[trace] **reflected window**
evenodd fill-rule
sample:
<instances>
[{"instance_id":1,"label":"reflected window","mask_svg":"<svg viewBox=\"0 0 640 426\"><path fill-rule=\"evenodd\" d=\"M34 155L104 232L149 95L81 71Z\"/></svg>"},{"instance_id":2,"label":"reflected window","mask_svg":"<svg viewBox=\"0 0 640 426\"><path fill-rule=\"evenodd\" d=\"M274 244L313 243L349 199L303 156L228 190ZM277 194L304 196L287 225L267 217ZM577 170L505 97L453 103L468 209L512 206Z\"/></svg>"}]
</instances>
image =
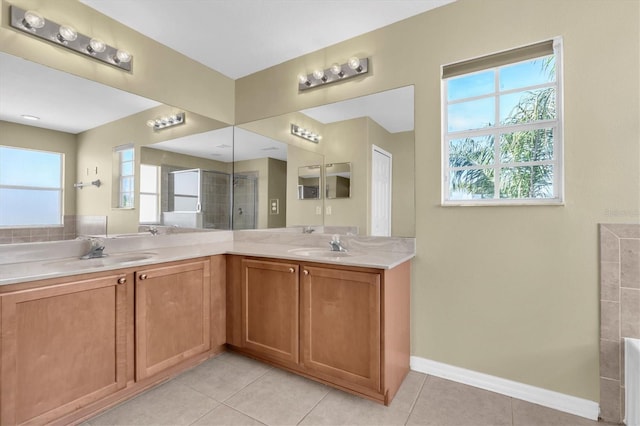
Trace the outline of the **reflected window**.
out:
<instances>
[{"instance_id":1,"label":"reflected window","mask_svg":"<svg viewBox=\"0 0 640 426\"><path fill-rule=\"evenodd\" d=\"M123 145L125 146L116 147L115 150L118 167L118 197L117 208L134 208L134 187L135 181L134 164L134 149L132 145Z\"/></svg>"},{"instance_id":2,"label":"reflected window","mask_svg":"<svg viewBox=\"0 0 640 426\"><path fill-rule=\"evenodd\" d=\"M64 154L60 153L0 146L0 226L29 226L62 225L63 180Z\"/></svg>"},{"instance_id":3,"label":"reflected window","mask_svg":"<svg viewBox=\"0 0 640 426\"><path fill-rule=\"evenodd\" d=\"M443 66L443 104L444 132L443 145L444 158L443 204L469 204L558 203L562 203L562 139L560 54L561 50L560 39L545 42L450 65Z\"/></svg>"},{"instance_id":4,"label":"reflected window","mask_svg":"<svg viewBox=\"0 0 640 426\"><path fill-rule=\"evenodd\" d=\"M140 199L139 203L140 213L140 223L147 224L155 224L159 223L159 205L160 201L159 180L159 167L154 165L149 165L141 164L140 169Z\"/></svg>"}]
</instances>

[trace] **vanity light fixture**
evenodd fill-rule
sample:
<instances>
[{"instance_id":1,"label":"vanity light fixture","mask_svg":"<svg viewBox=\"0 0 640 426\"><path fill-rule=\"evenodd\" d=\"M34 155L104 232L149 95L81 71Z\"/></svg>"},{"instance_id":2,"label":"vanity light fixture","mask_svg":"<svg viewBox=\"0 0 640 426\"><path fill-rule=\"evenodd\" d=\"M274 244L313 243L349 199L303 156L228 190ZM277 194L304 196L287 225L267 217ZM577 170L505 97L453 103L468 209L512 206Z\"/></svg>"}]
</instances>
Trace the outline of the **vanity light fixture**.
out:
<instances>
[{"instance_id":1,"label":"vanity light fixture","mask_svg":"<svg viewBox=\"0 0 640 426\"><path fill-rule=\"evenodd\" d=\"M78 32L70 25L61 25L46 19L36 11L22 9L15 6L11 5L11 18L10 25L14 28L55 44L69 49L81 54L94 58L123 70L132 72L132 55L127 51L110 46L101 40Z\"/></svg>"},{"instance_id":2,"label":"vanity light fixture","mask_svg":"<svg viewBox=\"0 0 640 426\"><path fill-rule=\"evenodd\" d=\"M351 57L345 64L333 63L328 69L317 69L309 74L302 74L298 75L298 90L301 91L327 84L351 78L368 72L368 58L359 58L355 56Z\"/></svg>"},{"instance_id":3,"label":"vanity light fixture","mask_svg":"<svg viewBox=\"0 0 640 426\"><path fill-rule=\"evenodd\" d=\"M309 141L316 144L322 139L320 135L298 126L294 124L291 124L291 134L300 137Z\"/></svg>"},{"instance_id":4,"label":"vanity light fixture","mask_svg":"<svg viewBox=\"0 0 640 426\"><path fill-rule=\"evenodd\" d=\"M177 113L148 120L146 124L150 127L155 131L157 131L185 123L185 114L186 113L182 112Z\"/></svg>"}]
</instances>

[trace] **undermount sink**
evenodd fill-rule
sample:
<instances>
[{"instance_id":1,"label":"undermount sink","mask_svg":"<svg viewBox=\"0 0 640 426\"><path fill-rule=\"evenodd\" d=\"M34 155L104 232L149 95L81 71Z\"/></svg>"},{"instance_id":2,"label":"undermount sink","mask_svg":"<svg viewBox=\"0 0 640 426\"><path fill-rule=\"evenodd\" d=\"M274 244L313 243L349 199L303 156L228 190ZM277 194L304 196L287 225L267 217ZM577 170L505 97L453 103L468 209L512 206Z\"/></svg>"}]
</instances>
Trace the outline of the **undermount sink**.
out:
<instances>
[{"instance_id":1,"label":"undermount sink","mask_svg":"<svg viewBox=\"0 0 640 426\"><path fill-rule=\"evenodd\" d=\"M50 265L70 266L69 265L96 267L124 264L150 259L158 254L156 253L146 252L144 253L130 253L114 254L110 255L108 254L103 257L98 258L82 259L78 258L70 259L63 259L46 263Z\"/></svg>"},{"instance_id":2,"label":"undermount sink","mask_svg":"<svg viewBox=\"0 0 640 426\"><path fill-rule=\"evenodd\" d=\"M353 253L347 252L332 251L328 249L314 247L312 248L302 248L292 249L288 250L289 253L301 256L311 257L334 258L346 257L350 257L354 255Z\"/></svg>"}]
</instances>

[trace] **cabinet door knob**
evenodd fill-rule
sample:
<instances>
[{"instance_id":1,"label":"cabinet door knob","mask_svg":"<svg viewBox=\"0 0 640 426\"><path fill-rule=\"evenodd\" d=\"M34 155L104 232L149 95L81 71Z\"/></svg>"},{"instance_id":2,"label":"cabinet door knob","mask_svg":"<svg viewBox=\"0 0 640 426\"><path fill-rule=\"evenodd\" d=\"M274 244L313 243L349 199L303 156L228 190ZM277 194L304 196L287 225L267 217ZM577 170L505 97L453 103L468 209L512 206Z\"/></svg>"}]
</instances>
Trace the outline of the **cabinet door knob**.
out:
<instances>
[{"instance_id":1,"label":"cabinet door knob","mask_svg":"<svg viewBox=\"0 0 640 426\"><path fill-rule=\"evenodd\" d=\"M125 284L127 280L126 281L126 277L121 277L117 280L117 284Z\"/></svg>"},{"instance_id":2,"label":"cabinet door knob","mask_svg":"<svg viewBox=\"0 0 640 426\"><path fill-rule=\"evenodd\" d=\"M144 280L147 279L147 274L141 274L139 277L140 280Z\"/></svg>"},{"instance_id":3,"label":"cabinet door knob","mask_svg":"<svg viewBox=\"0 0 640 426\"><path fill-rule=\"evenodd\" d=\"M304 270L303 273L305 275L309 275L309 271L308 270Z\"/></svg>"},{"instance_id":4,"label":"cabinet door knob","mask_svg":"<svg viewBox=\"0 0 640 426\"><path fill-rule=\"evenodd\" d=\"M289 267L289 272L292 273L296 272L295 271L295 270L292 266L290 269Z\"/></svg>"}]
</instances>

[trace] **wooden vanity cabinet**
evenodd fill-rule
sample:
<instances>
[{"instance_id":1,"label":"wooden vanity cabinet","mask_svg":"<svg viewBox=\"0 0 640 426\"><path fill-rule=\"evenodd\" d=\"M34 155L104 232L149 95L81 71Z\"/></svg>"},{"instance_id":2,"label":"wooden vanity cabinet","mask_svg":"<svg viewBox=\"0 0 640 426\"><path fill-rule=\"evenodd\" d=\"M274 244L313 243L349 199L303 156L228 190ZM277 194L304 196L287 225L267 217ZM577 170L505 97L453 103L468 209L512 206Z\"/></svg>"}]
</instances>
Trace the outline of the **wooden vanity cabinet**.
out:
<instances>
[{"instance_id":1,"label":"wooden vanity cabinet","mask_svg":"<svg viewBox=\"0 0 640 426\"><path fill-rule=\"evenodd\" d=\"M381 348L381 273L334 269L326 267L303 265L301 296L301 339L302 366L326 379L331 378L346 386L355 385L380 392Z\"/></svg>"},{"instance_id":2,"label":"wooden vanity cabinet","mask_svg":"<svg viewBox=\"0 0 640 426\"><path fill-rule=\"evenodd\" d=\"M135 295L136 319L135 323L136 337L136 380L142 380L198 354L208 351L211 347L210 323L211 305L210 260L198 260L178 263L160 267L154 266L136 271Z\"/></svg>"},{"instance_id":3,"label":"wooden vanity cabinet","mask_svg":"<svg viewBox=\"0 0 640 426\"><path fill-rule=\"evenodd\" d=\"M241 325L242 329L241 346L261 355L266 358L291 363L297 364L299 356L299 335L298 331L299 317L299 288L298 265L294 264L259 260L243 259L241 284L242 312Z\"/></svg>"},{"instance_id":4,"label":"wooden vanity cabinet","mask_svg":"<svg viewBox=\"0 0 640 426\"><path fill-rule=\"evenodd\" d=\"M29 423L44 424L116 392L127 385L127 313L134 293L127 291L127 283L133 283L132 273L109 273L77 276L71 278L49 280L47 286L2 293L0 297L1 323L0 424L7 425Z\"/></svg>"},{"instance_id":5,"label":"wooden vanity cabinet","mask_svg":"<svg viewBox=\"0 0 640 426\"><path fill-rule=\"evenodd\" d=\"M406 262L390 270L333 265L307 262L301 263L236 256L227 256L227 343L235 350L280 366L303 375L387 404L391 401L409 370L409 306L410 263Z\"/></svg>"}]
</instances>

